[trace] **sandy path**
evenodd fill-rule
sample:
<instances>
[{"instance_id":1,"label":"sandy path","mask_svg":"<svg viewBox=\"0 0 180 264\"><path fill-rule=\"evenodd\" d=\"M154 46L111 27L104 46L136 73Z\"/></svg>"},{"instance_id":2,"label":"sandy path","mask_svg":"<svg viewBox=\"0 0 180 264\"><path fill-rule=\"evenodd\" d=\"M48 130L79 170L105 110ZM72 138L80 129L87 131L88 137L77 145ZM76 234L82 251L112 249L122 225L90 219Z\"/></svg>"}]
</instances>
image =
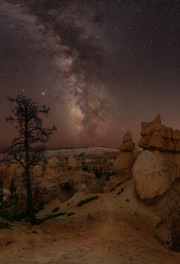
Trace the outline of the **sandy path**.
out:
<instances>
[{"instance_id":1,"label":"sandy path","mask_svg":"<svg viewBox=\"0 0 180 264\"><path fill-rule=\"evenodd\" d=\"M19 263L24 264L75 264L92 264L96 263L113 264L171 264L178 264L180 260L180 254L167 250L151 238L148 238L145 234L140 232L126 222L117 223L115 216L106 215L106 219L104 222L102 218L97 220L89 219L89 217L80 222L73 222L66 226L61 221L55 220L44 224L40 227L36 228L24 227L17 227L12 230L7 231L3 230L0 235L1 243L0 264L15 264Z\"/></svg>"},{"instance_id":2,"label":"sandy path","mask_svg":"<svg viewBox=\"0 0 180 264\"><path fill-rule=\"evenodd\" d=\"M100 195L98 199L80 208L75 205L70 208L65 205L62 211L67 209L76 213L70 217L64 216L51 220L47 221L36 227L32 227L26 224L15 224L11 230L0 229L0 264L96 264L180 264L180 254L167 249L157 242L154 237L153 220L156 224L156 217L152 216L152 212L138 202L131 188L125 183L125 191L120 195L116 195L120 187L116 191L106 194ZM53 205L48 205L44 212L51 210L58 205L53 201ZM127 204L127 197L129 201Z\"/></svg>"}]
</instances>

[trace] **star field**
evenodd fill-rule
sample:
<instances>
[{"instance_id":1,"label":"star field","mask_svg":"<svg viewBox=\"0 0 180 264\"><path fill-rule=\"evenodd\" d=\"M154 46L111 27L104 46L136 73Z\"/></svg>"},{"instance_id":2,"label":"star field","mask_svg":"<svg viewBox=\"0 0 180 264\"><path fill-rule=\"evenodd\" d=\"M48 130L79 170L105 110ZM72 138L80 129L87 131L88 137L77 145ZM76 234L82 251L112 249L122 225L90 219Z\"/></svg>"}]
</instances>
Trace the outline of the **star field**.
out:
<instances>
[{"instance_id":1,"label":"star field","mask_svg":"<svg viewBox=\"0 0 180 264\"><path fill-rule=\"evenodd\" d=\"M175 129L180 129L180 121L179 117L180 107L179 101L180 87L180 2L176 0L143 1L123 0L118 1L88 0L81 1L71 0L28 0L0 0L0 80L1 104L2 110L0 114L1 126L0 136L1 140L0 146L2 149L8 145L14 135L11 129L4 120L9 113L9 107L6 96L15 96L19 93L23 93L31 97L36 101L51 107L51 114L45 122L50 125L55 124L58 129L49 143L49 147L82 146L95 146L99 145L119 147L123 134L130 129L136 142L139 138L140 126L141 121L151 121L159 112L162 117L162 123Z\"/></svg>"}]
</instances>

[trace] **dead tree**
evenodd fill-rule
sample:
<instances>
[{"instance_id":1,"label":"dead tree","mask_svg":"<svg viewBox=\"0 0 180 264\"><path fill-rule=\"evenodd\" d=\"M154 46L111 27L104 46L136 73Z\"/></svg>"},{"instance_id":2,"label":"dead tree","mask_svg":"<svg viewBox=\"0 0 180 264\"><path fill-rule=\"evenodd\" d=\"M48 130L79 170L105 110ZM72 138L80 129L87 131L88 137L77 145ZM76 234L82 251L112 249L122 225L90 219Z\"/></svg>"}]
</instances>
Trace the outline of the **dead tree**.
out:
<instances>
[{"instance_id":1,"label":"dead tree","mask_svg":"<svg viewBox=\"0 0 180 264\"><path fill-rule=\"evenodd\" d=\"M47 116L50 109L44 105L42 106L39 105L30 98L23 95L18 95L14 98L10 97L7 98L11 105L11 110L14 116L9 116L6 120L11 123L16 123L15 129L17 130L18 136L12 141L12 145L5 151L8 155L12 157L22 166L23 170L23 181L26 187L27 195L27 212L30 218L32 225L36 224L35 214L33 209L32 188L33 178L31 173L32 171L32 167L38 163L42 159L45 149L44 143L46 143L49 137L54 131L56 129L54 126L51 128L46 128L42 127L42 120L41 116L43 115Z\"/></svg>"}]
</instances>

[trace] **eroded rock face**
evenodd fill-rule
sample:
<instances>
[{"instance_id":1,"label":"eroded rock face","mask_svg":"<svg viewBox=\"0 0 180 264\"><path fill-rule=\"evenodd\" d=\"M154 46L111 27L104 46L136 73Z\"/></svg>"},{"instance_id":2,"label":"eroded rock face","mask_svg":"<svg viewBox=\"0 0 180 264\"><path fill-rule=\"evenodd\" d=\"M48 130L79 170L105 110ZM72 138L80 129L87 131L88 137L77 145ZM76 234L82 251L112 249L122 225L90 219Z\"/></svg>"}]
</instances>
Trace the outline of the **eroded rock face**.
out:
<instances>
[{"instance_id":1,"label":"eroded rock face","mask_svg":"<svg viewBox=\"0 0 180 264\"><path fill-rule=\"evenodd\" d=\"M161 118L159 114L152 122L143 122L142 125L141 133L140 133L142 137L140 140L138 145L142 148L147 150L157 149L155 150L167 151L180 152L180 131L176 130L173 130L172 128L161 125Z\"/></svg>"},{"instance_id":2,"label":"eroded rock face","mask_svg":"<svg viewBox=\"0 0 180 264\"><path fill-rule=\"evenodd\" d=\"M135 144L132 140L132 136L131 132L128 131L124 136L122 144L120 146L120 151L128 151L132 152L134 150L135 146Z\"/></svg>"},{"instance_id":3,"label":"eroded rock face","mask_svg":"<svg viewBox=\"0 0 180 264\"><path fill-rule=\"evenodd\" d=\"M132 140L132 136L131 132L128 131L124 136L123 141L120 147L120 152L119 157L115 160L114 165L116 171L118 172L122 172L130 173L131 175L131 171L135 161L135 157L133 151L135 148L135 144Z\"/></svg>"},{"instance_id":4,"label":"eroded rock face","mask_svg":"<svg viewBox=\"0 0 180 264\"><path fill-rule=\"evenodd\" d=\"M175 220L173 224L172 237L172 241L173 241L172 245L172 249L176 251L180 252L180 213L179 215L176 220Z\"/></svg>"},{"instance_id":5,"label":"eroded rock face","mask_svg":"<svg viewBox=\"0 0 180 264\"><path fill-rule=\"evenodd\" d=\"M74 156L70 156L68 159L69 164L70 168L74 168L73 169L77 168L78 163L77 162Z\"/></svg>"},{"instance_id":6,"label":"eroded rock face","mask_svg":"<svg viewBox=\"0 0 180 264\"><path fill-rule=\"evenodd\" d=\"M53 168L57 168L59 166L59 162L57 158L55 157L53 157L48 160L48 165Z\"/></svg>"},{"instance_id":7,"label":"eroded rock face","mask_svg":"<svg viewBox=\"0 0 180 264\"><path fill-rule=\"evenodd\" d=\"M103 191L103 186L101 182L101 181L98 180L95 175L90 173L77 171L75 170L70 170L72 171L67 171L60 174L58 182L59 182L59 186L62 188L64 186L69 186L75 190L74 192L79 192L79 191L87 193L102 193Z\"/></svg>"},{"instance_id":8,"label":"eroded rock face","mask_svg":"<svg viewBox=\"0 0 180 264\"><path fill-rule=\"evenodd\" d=\"M141 199L145 199L154 198L154 197L163 195L171 185L171 184L174 180L174 173L170 166L161 158L149 151L143 151L139 156L136 161L133 168L133 175L135 180L136 186L136 191L138 195Z\"/></svg>"},{"instance_id":9,"label":"eroded rock face","mask_svg":"<svg viewBox=\"0 0 180 264\"><path fill-rule=\"evenodd\" d=\"M23 170L21 166L15 162L14 162L10 164L4 164L0 165L0 178L3 182L3 186L6 188L9 188L11 180L13 179L11 178L16 179L17 183L21 182L20 181L19 179L22 174Z\"/></svg>"},{"instance_id":10,"label":"eroded rock face","mask_svg":"<svg viewBox=\"0 0 180 264\"><path fill-rule=\"evenodd\" d=\"M161 125L161 119L159 114L155 119L151 122L142 123L141 136L142 136L140 140L138 145L145 150L149 150L153 153L159 157L163 158L164 163L166 163L171 171L171 175L172 181L174 181L178 178L180 178L180 131L176 130L174 130L163 125Z\"/></svg>"},{"instance_id":11,"label":"eroded rock face","mask_svg":"<svg viewBox=\"0 0 180 264\"><path fill-rule=\"evenodd\" d=\"M116 170L116 171L121 172L121 171L133 169L132 168L134 164L135 160L134 154L131 152L120 152L120 154L116 161L114 162L114 166Z\"/></svg>"},{"instance_id":12,"label":"eroded rock face","mask_svg":"<svg viewBox=\"0 0 180 264\"><path fill-rule=\"evenodd\" d=\"M61 172L59 166L59 162L57 158L54 157L50 159L49 158L48 163L41 163L33 167L32 172L32 185L33 205L36 206L40 204L47 203L54 199L54 198L58 197L61 202L67 201L69 199L77 192L92 193L96 193L103 192L103 186L101 182L97 179L95 175L85 172L73 170L69 170L65 172ZM3 186L7 191L7 197L10 196L10 187L11 179L14 179L15 189L18 196L18 204L19 208L24 209L26 208L26 190L22 175L23 170L17 163L13 163L8 165L4 163L0 168L0 177L3 181Z\"/></svg>"},{"instance_id":13,"label":"eroded rock face","mask_svg":"<svg viewBox=\"0 0 180 264\"><path fill-rule=\"evenodd\" d=\"M82 172L74 170L70 170L57 174L59 173L52 172L52 168L51 171L45 173L43 178L40 183L36 186L34 193L34 201L35 205L39 204L40 203L46 203L57 197L59 198L60 202L64 202L71 198L74 194L78 192L82 192L86 194L89 193L99 193L103 192L103 187L102 183L98 180L94 174L91 174L86 172Z\"/></svg>"}]
</instances>

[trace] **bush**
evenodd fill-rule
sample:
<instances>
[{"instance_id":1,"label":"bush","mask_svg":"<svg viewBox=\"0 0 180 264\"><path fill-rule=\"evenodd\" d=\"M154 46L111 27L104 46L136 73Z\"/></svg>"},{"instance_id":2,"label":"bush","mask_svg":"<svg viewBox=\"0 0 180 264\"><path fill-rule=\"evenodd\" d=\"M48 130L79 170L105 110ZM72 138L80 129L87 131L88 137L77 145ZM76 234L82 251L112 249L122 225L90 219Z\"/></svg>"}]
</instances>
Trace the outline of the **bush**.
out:
<instances>
[{"instance_id":1,"label":"bush","mask_svg":"<svg viewBox=\"0 0 180 264\"><path fill-rule=\"evenodd\" d=\"M83 206L85 204L97 199L99 196L94 196L96 197L91 197L87 199L81 201L76 205L79 207Z\"/></svg>"},{"instance_id":2,"label":"bush","mask_svg":"<svg viewBox=\"0 0 180 264\"><path fill-rule=\"evenodd\" d=\"M25 212L19 213L19 209L16 207L9 209L4 209L1 213L1 217L6 220L11 221L9 222L19 221L19 222L28 217L28 216L27 212Z\"/></svg>"},{"instance_id":3,"label":"bush","mask_svg":"<svg viewBox=\"0 0 180 264\"><path fill-rule=\"evenodd\" d=\"M112 192L116 190L115 186L114 188L113 186L110 190L110 192Z\"/></svg>"},{"instance_id":4,"label":"bush","mask_svg":"<svg viewBox=\"0 0 180 264\"><path fill-rule=\"evenodd\" d=\"M18 206L17 208L17 203L18 199L17 195L13 195L12 199L9 201L3 202L3 204L0 211L0 216L5 219L9 221L19 221L20 219L20 214Z\"/></svg>"},{"instance_id":5,"label":"bush","mask_svg":"<svg viewBox=\"0 0 180 264\"><path fill-rule=\"evenodd\" d=\"M60 213L48 215L41 219L36 219L37 224L39 224L46 221L47 220L53 219L59 216L67 215L65 214L67 213L62 213L64 212Z\"/></svg>"},{"instance_id":6,"label":"bush","mask_svg":"<svg viewBox=\"0 0 180 264\"><path fill-rule=\"evenodd\" d=\"M20 212L20 211L17 205L18 197L16 194L13 194L12 197L13 198L9 201L4 202L0 212L0 215L2 218L12 222L15 221L19 221L19 222L23 220L27 222L29 221L28 213L26 212ZM34 208L33 207L34 213L36 213L43 209L45 205L41 204Z\"/></svg>"},{"instance_id":7,"label":"bush","mask_svg":"<svg viewBox=\"0 0 180 264\"><path fill-rule=\"evenodd\" d=\"M124 188L120 188L122 189L116 194L119 195L124 191Z\"/></svg>"},{"instance_id":8,"label":"bush","mask_svg":"<svg viewBox=\"0 0 180 264\"><path fill-rule=\"evenodd\" d=\"M71 216L75 214L74 212L71 212L67 214L67 217Z\"/></svg>"},{"instance_id":9,"label":"bush","mask_svg":"<svg viewBox=\"0 0 180 264\"><path fill-rule=\"evenodd\" d=\"M50 212L55 213L61 208L57 207L55 208Z\"/></svg>"}]
</instances>

